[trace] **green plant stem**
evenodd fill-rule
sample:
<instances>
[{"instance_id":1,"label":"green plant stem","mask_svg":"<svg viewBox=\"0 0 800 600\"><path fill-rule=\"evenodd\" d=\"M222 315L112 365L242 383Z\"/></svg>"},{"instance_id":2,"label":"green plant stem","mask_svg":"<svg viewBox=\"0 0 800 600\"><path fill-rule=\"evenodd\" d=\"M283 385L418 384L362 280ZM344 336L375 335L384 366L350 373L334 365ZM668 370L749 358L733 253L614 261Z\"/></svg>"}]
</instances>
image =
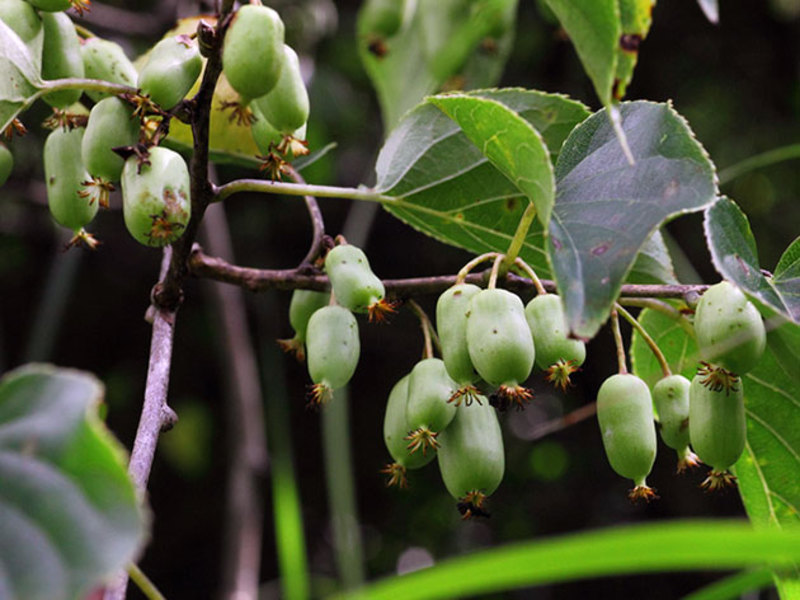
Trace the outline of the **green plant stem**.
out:
<instances>
[{"instance_id":1,"label":"green plant stem","mask_svg":"<svg viewBox=\"0 0 800 600\"><path fill-rule=\"evenodd\" d=\"M496 286L498 278L500 274L500 270L504 259L503 255L498 255L495 259L491 270L487 287L489 289L494 289Z\"/></svg>"},{"instance_id":2,"label":"green plant stem","mask_svg":"<svg viewBox=\"0 0 800 600\"><path fill-rule=\"evenodd\" d=\"M471 260L462 267L457 274L455 282L456 285L464 283L471 270L480 264L488 260L496 258L500 253L495 252L482 254Z\"/></svg>"},{"instance_id":3,"label":"green plant stem","mask_svg":"<svg viewBox=\"0 0 800 600\"><path fill-rule=\"evenodd\" d=\"M538 277L533 268L522 259L517 257L513 264L524 272L532 281L538 295L544 295L548 293L541 281Z\"/></svg>"},{"instance_id":4,"label":"green plant stem","mask_svg":"<svg viewBox=\"0 0 800 600\"><path fill-rule=\"evenodd\" d=\"M766 568L747 570L714 582L684 597L683 600L729 600L741 597L743 594L768 587L773 584L773 575L771 570Z\"/></svg>"},{"instance_id":5,"label":"green plant stem","mask_svg":"<svg viewBox=\"0 0 800 600\"><path fill-rule=\"evenodd\" d=\"M139 567L135 563L130 563L127 568L127 572L130 578L136 585L148 600L165 600L165 598L153 583Z\"/></svg>"},{"instance_id":6,"label":"green plant stem","mask_svg":"<svg viewBox=\"0 0 800 600\"><path fill-rule=\"evenodd\" d=\"M239 179L223 185L213 187L214 196L212 201L222 201L237 193L246 192L252 192L287 195L292 196L308 196L347 199L385 203L389 203L397 201L394 197L381 194L369 188L354 188L320 185L294 183L256 179Z\"/></svg>"},{"instance_id":7,"label":"green plant stem","mask_svg":"<svg viewBox=\"0 0 800 600\"><path fill-rule=\"evenodd\" d=\"M610 317L612 330L614 338L618 364L618 370L619 374L628 374L626 359L625 349L621 334L617 309L612 309Z\"/></svg>"},{"instance_id":8,"label":"green plant stem","mask_svg":"<svg viewBox=\"0 0 800 600\"><path fill-rule=\"evenodd\" d=\"M355 589L365 581L365 574L359 524L354 491L355 489L350 446L352 438L350 432L348 415L349 409L348 386L335 391L335 398L322 409L322 419L323 451L332 529L334 552L342 585L345 590Z\"/></svg>"},{"instance_id":9,"label":"green plant stem","mask_svg":"<svg viewBox=\"0 0 800 600\"><path fill-rule=\"evenodd\" d=\"M505 275L513 264L518 256L530 228L537 214L536 208L533 202L529 202L518 224L517 228L506 252L503 260L500 266L500 274Z\"/></svg>"},{"instance_id":10,"label":"green plant stem","mask_svg":"<svg viewBox=\"0 0 800 600\"><path fill-rule=\"evenodd\" d=\"M114 83L102 80L81 78L65 78L45 81L39 86L39 90L32 98L36 98L53 92L65 90L78 89L85 91L93 91L102 92L115 95L124 94L137 94L137 89L129 86Z\"/></svg>"},{"instance_id":11,"label":"green plant stem","mask_svg":"<svg viewBox=\"0 0 800 600\"><path fill-rule=\"evenodd\" d=\"M745 159L719 172L719 180L721 186L748 172L784 161L796 159L800 159L800 144L793 144L771 150Z\"/></svg>"},{"instance_id":12,"label":"green plant stem","mask_svg":"<svg viewBox=\"0 0 800 600\"><path fill-rule=\"evenodd\" d=\"M624 306L640 308L648 308L661 313L671 318L677 322L685 332L693 338L697 338L693 326L689 319L671 304L655 298L631 297L620 297L618 303ZM702 286L703 290L708 286Z\"/></svg>"},{"instance_id":13,"label":"green plant stem","mask_svg":"<svg viewBox=\"0 0 800 600\"><path fill-rule=\"evenodd\" d=\"M672 373L668 363L663 353L655 341L638 321L625 309L617 303L616 308L618 314L622 315L642 337L656 358L661 368L664 377L670 377Z\"/></svg>"},{"instance_id":14,"label":"green plant stem","mask_svg":"<svg viewBox=\"0 0 800 600\"><path fill-rule=\"evenodd\" d=\"M424 339L424 347L423 358L430 358L434 357L434 351L433 349L434 343L441 354L441 344L429 317L418 303L413 300L409 300L407 304L419 319Z\"/></svg>"}]
</instances>

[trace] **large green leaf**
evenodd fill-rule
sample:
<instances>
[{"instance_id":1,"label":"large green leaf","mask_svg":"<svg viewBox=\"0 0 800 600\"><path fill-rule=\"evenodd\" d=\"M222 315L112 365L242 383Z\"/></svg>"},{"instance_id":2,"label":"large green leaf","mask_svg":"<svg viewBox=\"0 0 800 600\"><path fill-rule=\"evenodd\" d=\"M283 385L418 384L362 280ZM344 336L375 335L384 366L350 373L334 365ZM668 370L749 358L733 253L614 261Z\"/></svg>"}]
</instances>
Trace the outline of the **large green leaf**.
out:
<instances>
[{"instance_id":1,"label":"large green leaf","mask_svg":"<svg viewBox=\"0 0 800 600\"><path fill-rule=\"evenodd\" d=\"M97 407L103 396L103 386L89 374L42 365L31 365L8 373L0 382L0 597L12 600L55 600L80 598L132 560L145 535L145 520L133 485L127 474L124 453L97 416Z\"/></svg>"},{"instance_id":2,"label":"large green leaf","mask_svg":"<svg viewBox=\"0 0 800 600\"><path fill-rule=\"evenodd\" d=\"M683 570L733 569L745 566L771 564L788 564L800 557L800 531L779 531L755 530L745 523L719 520L698 520L638 525L568 535L553 539L530 542L492 549L444 561L433 567L402 575L385 578L358 590L351 590L338 598L379 600L383 599L412 598L419 600L460 598L487 594L496 591L608 575Z\"/></svg>"},{"instance_id":3,"label":"large green leaf","mask_svg":"<svg viewBox=\"0 0 800 600\"><path fill-rule=\"evenodd\" d=\"M611 105L618 58L617 50L621 33L620 12L617 0L597 0L578 2L571 0L545 0L569 36L582 63L587 74L590 78L597 94L604 106Z\"/></svg>"},{"instance_id":4,"label":"large green leaf","mask_svg":"<svg viewBox=\"0 0 800 600\"><path fill-rule=\"evenodd\" d=\"M549 230L548 251L557 283L564 300L570 331L579 337L591 338L605 321L624 281L645 241L663 223L674 216L706 208L717 195L714 166L684 120L670 105L639 101L620 104L620 113L635 161L635 165L630 165L621 151L612 125L602 110L579 124L565 142L556 164L557 197Z\"/></svg>"},{"instance_id":5,"label":"large green leaf","mask_svg":"<svg viewBox=\"0 0 800 600\"><path fill-rule=\"evenodd\" d=\"M780 260L774 276L770 277L761 270L755 241L746 216L732 200L722 197L707 210L704 223L706 238L714 266L721 275L744 290L749 296L787 318L800 322L800 244L797 239L790 246Z\"/></svg>"},{"instance_id":6,"label":"large green leaf","mask_svg":"<svg viewBox=\"0 0 800 600\"><path fill-rule=\"evenodd\" d=\"M478 253L506 250L528 201L513 183L493 166L453 120L428 101L413 109L392 133L380 153L376 165L378 191L396 197L396 201L383 205L390 213L423 232L444 242ZM590 114L584 106L563 96L521 89L470 91L470 96L498 102L516 113L538 131L552 156L556 156L570 131ZM544 277L550 271L543 249L542 227L535 222L520 253Z\"/></svg>"},{"instance_id":7,"label":"large green leaf","mask_svg":"<svg viewBox=\"0 0 800 600\"><path fill-rule=\"evenodd\" d=\"M675 273L670 253L660 230L656 230L644 243L626 280L629 283L646 283L651 284L666 283L673 284L678 282Z\"/></svg>"},{"instance_id":8,"label":"large green leaf","mask_svg":"<svg viewBox=\"0 0 800 600\"><path fill-rule=\"evenodd\" d=\"M521 116L498 101L473 95L457 94L430 97L430 101L452 119L495 168L513 182L519 191L523 192L536 208L538 220L544 227L548 226L555 195L555 183L550 155L543 139L533 126Z\"/></svg>"},{"instance_id":9,"label":"large green leaf","mask_svg":"<svg viewBox=\"0 0 800 600\"><path fill-rule=\"evenodd\" d=\"M418 0L405 3L405 14L399 30L386 37L374 34L361 13L358 26L358 45L361 58L377 92L387 133L397 124L403 114L413 107L427 95L439 90L449 81L458 86L486 87L496 84L511 48L514 33L513 26L518 0L472 0L466 6L464 0ZM493 44L485 47L480 42L491 39Z\"/></svg>"},{"instance_id":10,"label":"large green leaf","mask_svg":"<svg viewBox=\"0 0 800 600\"><path fill-rule=\"evenodd\" d=\"M689 320L684 317L676 319L652 309L643 309L637 320L650 335L664 354L673 373L683 375L691 379L696 371L700 359L692 325ZM634 329L630 349L630 355L633 371L652 388L663 376L661 368L656 358L642 337Z\"/></svg>"},{"instance_id":11,"label":"large green leaf","mask_svg":"<svg viewBox=\"0 0 800 600\"><path fill-rule=\"evenodd\" d=\"M26 46L13 30L0 20L0 132L3 131L25 105L26 101L37 92L37 86L41 84L41 80L38 74L39 70L32 55Z\"/></svg>"}]
</instances>

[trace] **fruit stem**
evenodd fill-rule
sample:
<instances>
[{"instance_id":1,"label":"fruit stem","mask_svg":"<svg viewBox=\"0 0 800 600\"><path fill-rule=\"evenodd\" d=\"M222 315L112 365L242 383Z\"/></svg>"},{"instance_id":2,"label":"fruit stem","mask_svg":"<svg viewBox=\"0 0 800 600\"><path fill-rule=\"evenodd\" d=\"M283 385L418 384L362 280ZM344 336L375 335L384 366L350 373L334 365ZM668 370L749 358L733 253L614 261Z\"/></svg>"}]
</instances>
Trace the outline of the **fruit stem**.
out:
<instances>
[{"instance_id":1,"label":"fruit stem","mask_svg":"<svg viewBox=\"0 0 800 600\"><path fill-rule=\"evenodd\" d=\"M537 211L533 202L529 202L521 217L517 228L506 252L505 257L500 268L501 274L505 275L514 263L520 252L531 225L536 217Z\"/></svg>"},{"instance_id":2,"label":"fruit stem","mask_svg":"<svg viewBox=\"0 0 800 600\"><path fill-rule=\"evenodd\" d=\"M672 373L668 363L663 353L655 341L638 321L625 309L617 302L615 305L619 314L623 316L642 337L658 361L662 371L663 377L670 377Z\"/></svg>"},{"instance_id":3,"label":"fruit stem","mask_svg":"<svg viewBox=\"0 0 800 600\"><path fill-rule=\"evenodd\" d=\"M675 321L692 339L696 339L696 334L692 325L688 318L677 308L665 301L656 298L634 297L621 297L617 300L620 305L638 308L648 308L661 313Z\"/></svg>"},{"instance_id":4,"label":"fruit stem","mask_svg":"<svg viewBox=\"0 0 800 600\"><path fill-rule=\"evenodd\" d=\"M492 267L487 288L490 289L494 289L496 286L497 280L500 272L500 268L504 260L504 255L498 255L495 259Z\"/></svg>"},{"instance_id":5,"label":"fruit stem","mask_svg":"<svg viewBox=\"0 0 800 600\"><path fill-rule=\"evenodd\" d=\"M500 255L496 252L490 252L478 256L467 263L458 271L454 285L459 285L464 283L471 270L480 264L490 259L493 259Z\"/></svg>"},{"instance_id":6,"label":"fruit stem","mask_svg":"<svg viewBox=\"0 0 800 600\"><path fill-rule=\"evenodd\" d=\"M628 374L625 351L619 324L619 317L616 309L612 309L611 314L611 325L615 343L618 363L618 370L619 374Z\"/></svg>"},{"instance_id":7,"label":"fruit stem","mask_svg":"<svg viewBox=\"0 0 800 600\"><path fill-rule=\"evenodd\" d=\"M139 567L134 563L130 563L127 567L127 572L130 578L136 585L144 596L150 600L165 600L165 598L155 585Z\"/></svg>"},{"instance_id":8,"label":"fruit stem","mask_svg":"<svg viewBox=\"0 0 800 600\"><path fill-rule=\"evenodd\" d=\"M406 302L419 319L424 339L424 347L423 358L434 358L434 352L433 346L435 343L437 349L441 354L441 345L437 335L429 318L422 307L415 300L411 299Z\"/></svg>"},{"instance_id":9,"label":"fruit stem","mask_svg":"<svg viewBox=\"0 0 800 600\"><path fill-rule=\"evenodd\" d=\"M525 274L527 274L532 281L538 295L544 295L548 293L544 286L532 267L525 262L522 258L518 257L514 260L514 265L519 267Z\"/></svg>"}]
</instances>

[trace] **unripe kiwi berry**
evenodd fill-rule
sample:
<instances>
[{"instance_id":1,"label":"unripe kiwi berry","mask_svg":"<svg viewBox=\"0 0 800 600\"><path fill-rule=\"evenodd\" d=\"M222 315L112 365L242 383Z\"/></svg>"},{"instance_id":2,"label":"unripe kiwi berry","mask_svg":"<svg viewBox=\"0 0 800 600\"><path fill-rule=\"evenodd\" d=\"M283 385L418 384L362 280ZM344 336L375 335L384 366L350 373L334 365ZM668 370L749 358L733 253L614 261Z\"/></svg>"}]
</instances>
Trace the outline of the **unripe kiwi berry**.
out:
<instances>
[{"instance_id":1,"label":"unripe kiwi berry","mask_svg":"<svg viewBox=\"0 0 800 600\"><path fill-rule=\"evenodd\" d=\"M305 359L305 344L308 322L314 312L328 305L330 300L330 293L309 290L295 289L292 296L289 309L289 321L295 333L291 339L277 340L284 352L292 352L300 362Z\"/></svg>"},{"instance_id":2,"label":"unripe kiwi berry","mask_svg":"<svg viewBox=\"0 0 800 600\"><path fill-rule=\"evenodd\" d=\"M472 297L482 290L477 285L462 283L452 286L439 296L436 307L436 319L437 331L440 341L442 358L449 375L460 386L452 400L459 404L463 401L470 404L477 390L472 384L478 380L479 376L472 363L467 345L467 314Z\"/></svg>"},{"instance_id":3,"label":"unripe kiwi berry","mask_svg":"<svg viewBox=\"0 0 800 600\"><path fill-rule=\"evenodd\" d=\"M489 516L483 508L484 500L495 491L503 479L505 465L503 439L496 413L486 402L477 402L469 406L459 406L451 423L439 436L438 462L442 478L448 491L458 502L458 508L465 519L476 516Z\"/></svg>"},{"instance_id":4,"label":"unripe kiwi berry","mask_svg":"<svg viewBox=\"0 0 800 600\"><path fill-rule=\"evenodd\" d=\"M284 135L290 134L307 123L310 109L308 93L302 78L298 56L292 48L283 44L283 66L278 80L274 87L266 94L254 99L251 104L256 106L269 123Z\"/></svg>"},{"instance_id":5,"label":"unripe kiwi berry","mask_svg":"<svg viewBox=\"0 0 800 600\"><path fill-rule=\"evenodd\" d=\"M646 477L650 473L655 459L657 444L651 395L647 384L640 378L631 374L616 374L605 380L599 390L597 400L597 415L605 451L610 464L614 471L623 477L633 480L634 486L628 496L633 500L642 498L648 500L656 496L646 483Z\"/></svg>"},{"instance_id":6,"label":"unripe kiwi berry","mask_svg":"<svg viewBox=\"0 0 800 600\"><path fill-rule=\"evenodd\" d=\"M407 405L406 407L408 424L411 431L406 438L409 442L408 447L411 452L416 452L421 449L424 455L430 449L436 449L438 445L436 438L451 422L456 412L456 406L449 401L458 386L449 376L443 361L437 358L428 358L420 361L415 365L410 374Z\"/></svg>"},{"instance_id":7,"label":"unripe kiwi berry","mask_svg":"<svg viewBox=\"0 0 800 600\"><path fill-rule=\"evenodd\" d=\"M690 405L689 422L689 433L692 447L702 461L711 466L711 472L702 485L710 491L732 485L735 477L727 471L740 457L744 449L746 441L746 423L742 382L738 381L736 385L727 389L714 390L704 384L704 373L698 373L692 380L689 392Z\"/></svg>"},{"instance_id":8,"label":"unripe kiwi berry","mask_svg":"<svg viewBox=\"0 0 800 600\"><path fill-rule=\"evenodd\" d=\"M249 4L243 6L236 12L226 33L222 53L223 70L230 84L242 97L245 104L250 100L264 95L270 91L278 82L283 64L284 25L276 11L266 6Z\"/></svg>"},{"instance_id":9,"label":"unripe kiwi berry","mask_svg":"<svg viewBox=\"0 0 800 600\"><path fill-rule=\"evenodd\" d=\"M570 375L582 365L586 356L585 343L568 337L569 330L560 297L555 294L541 294L533 298L525 307L525 314L532 336L535 341L536 352L535 361L537 366L548 373L546 378L564 391L570 383Z\"/></svg>"},{"instance_id":10,"label":"unripe kiwi berry","mask_svg":"<svg viewBox=\"0 0 800 600\"><path fill-rule=\"evenodd\" d=\"M41 73L43 80L51 80L65 78L82 78L84 74L84 67L80 47L80 42L71 19L64 12L46 12L41 14L44 34ZM43 99L53 107L64 109L78 101L81 95L81 90L63 90L44 95Z\"/></svg>"},{"instance_id":11,"label":"unripe kiwi berry","mask_svg":"<svg viewBox=\"0 0 800 600\"><path fill-rule=\"evenodd\" d=\"M135 88L138 77L137 71L120 45L111 41L96 37L81 40L81 54L84 66L85 75L87 78L98 79ZM87 91L87 95L96 102L110 95L108 93L96 91Z\"/></svg>"},{"instance_id":12,"label":"unripe kiwi berry","mask_svg":"<svg viewBox=\"0 0 800 600\"><path fill-rule=\"evenodd\" d=\"M523 304L519 297L506 290L494 288L483 290L473 296L470 301L467 319L467 345L470 358L478 374L491 385L497 387L493 401L501 411L513 403L519 408L532 397L531 391L521 385L530 375L535 359L534 343L527 324Z\"/></svg>"},{"instance_id":13,"label":"unripe kiwi berry","mask_svg":"<svg viewBox=\"0 0 800 600\"><path fill-rule=\"evenodd\" d=\"M359 313L368 313L370 321L383 321L388 313L393 311L392 305L385 301L385 289L383 283L372 271L365 253L358 247L348 244L341 244L328 251L325 260L325 269L328 275L337 302L352 311Z\"/></svg>"},{"instance_id":14,"label":"unripe kiwi berry","mask_svg":"<svg viewBox=\"0 0 800 600\"><path fill-rule=\"evenodd\" d=\"M708 288L701 298L696 308L694 324L699 350L703 360L721 367L734 374L741 375L748 372L758 364L764 352L766 344L765 328L760 313L739 288L727 282L723 281Z\"/></svg>"},{"instance_id":15,"label":"unripe kiwi berry","mask_svg":"<svg viewBox=\"0 0 800 600\"><path fill-rule=\"evenodd\" d=\"M418 452L410 453L407 447L408 443L405 438L411 428L408 423L406 409L408 398L408 387L410 375L404 375L393 387L389 395L384 416L383 431L385 445L394 462L386 465L381 472L390 476L386 486L396 485L402 488L407 486L406 471L423 467L434 459L434 453L428 453Z\"/></svg>"},{"instance_id":16,"label":"unripe kiwi berry","mask_svg":"<svg viewBox=\"0 0 800 600\"><path fill-rule=\"evenodd\" d=\"M342 306L331 305L319 309L312 314L308 322L306 333L306 355L309 374L315 385L312 387L310 397L312 402L318 405L326 403L333 397L333 392L347 384L354 373L359 359L360 343L357 322L351 312Z\"/></svg>"},{"instance_id":17,"label":"unripe kiwi berry","mask_svg":"<svg viewBox=\"0 0 800 600\"><path fill-rule=\"evenodd\" d=\"M50 12L50 13L66 11L74 4L69 0L26 0L32 5L41 11Z\"/></svg>"},{"instance_id":18,"label":"unripe kiwi berry","mask_svg":"<svg viewBox=\"0 0 800 600\"><path fill-rule=\"evenodd\" d=\"M164 110L169 110L176 106L186 95L195 83L202 69L202 62L197 41L186 35L178 35L165 38L158 42L150 52L147 62L141 70L138 77L138 87Z\"/></svg>"},{"instance_id":19,"label":"unripe kiwi berry","mask_svg":"<svg viewBox=\"0 0 800 600\"><path fill-rule=\"evenodd\" d=\"M171 243L182 235L191 215L190 179L187 166L181 155L174 151L160 147L151 147L147 161L143 163L137 155L133 155L126 160L121 177L124 221L129 232L136 240L145 245L155 247L161 247Z\"/></svg>"},{"instance_id":20,"label":"unripe kiwi berry","mask_svg":"<svg viewBox=\"0 0 800 600\"><path fill-rule=\"evenodd\" d=\"M111 148L123 146L131 146L137 143L139 139L140 121L132 115L134 110L131 105L114 96L100 100L92 109L90 113L81 149L82 158L87 169L93 178L111 182L119 181L126 161Z\"/></svg>"},{"instance_id":21,"label":"unripe kiwi berry","mask_svg":"<svg viewBox=\"0 0 800 600\"><path fill-rule=\"evenodd\" d=\"M42 44L42 20L31 4L22 0L0 0L0 19L17 34L24 44L28 46L37 62L41 60Z\"/></svg>"},{"instance_id":22,"label":"unripe kiwi berry","mask_svg":"<svg viewBox=\"0 0 800 600\"><path fill-rule=\"evenodd\" d=\"M689 447L689 397L690 381L679 373L662 378L654 385L652 394L654 406L658 414L661 438L666 445L676 450L678 457L677 473L699 465L699 460Z\"/></svg>"}]
</instances>

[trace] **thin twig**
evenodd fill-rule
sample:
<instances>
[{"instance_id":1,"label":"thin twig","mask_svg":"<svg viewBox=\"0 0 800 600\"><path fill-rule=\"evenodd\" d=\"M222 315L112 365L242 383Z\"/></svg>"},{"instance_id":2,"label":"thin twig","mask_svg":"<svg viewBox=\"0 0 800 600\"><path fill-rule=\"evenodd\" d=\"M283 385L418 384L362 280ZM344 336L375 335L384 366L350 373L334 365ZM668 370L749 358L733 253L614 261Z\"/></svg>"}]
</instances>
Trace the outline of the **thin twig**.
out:
<instances>
[{"instance_id":1,"label":"thin twig","mask_svg":"<svg viewBox=\"0 0 800 600\"><path fill-rule=\"evenodd\" d=\"M306 256L301 263L301 268L313 268L314 261L322 254L323 246L323 238L325 234L325 229L323 217L320 209L315 197L310 195L305 195L304 198L312 224L312 243ZM288 164L287 169L290 176L296 183L305 185L306 182L297 170Z\"/></svg>"},{"instance_id":2,"label":"thin twig","mask_svg":"<svg viewBox=\"0 0 800 600\"><path fill-rule=\"evenodd\" d=\"M617 303L615 306L618 313L625 318L640 335L656 358L662 370L663 377L668 377L672 375L670 367L663 353L653 338L649 334L637 319L632 316L627 310Z\"/></svg>"},{"instance_id":3,"label":"thin twig","mask_svg":"<svg viewBox=\"0 0 800 600\"><path fill-rule=\"evenodd\" d=\"M538 295L544 295L548 293L532 267L525 262L522 258L518 257L514 260L514 265L523 271L531 280L535 288Z\"/></svg>"},{"instance_id":4,"label":"thin twig","mask_svg":"<svg viewBox=\"0 0 800 600\"><path fill-rule=\"evenodd\" d=\"M628 374L625 349L621 334L619 322L618 314L616 309L612 309L610 318L616 349L618 365L618 370L619 374Z\"/></svg>"},{"instance_id":5,"label":"thin twig","mask_svg":"<svg viewBox=\"0 0 800 600\"><path fill-rule=\"evenodd\" d=\"M496 252L490 252L478 256L471 260L460 269L457 275L455 283L460 284L465 282L470 272L481 263L491 259L494 259L500 254Z\"/></svg>"},{"instance_id":6,"label":"thin twig","mask_svg":"<svg viewBox=\"0 0 800 600\"><path fill-rule=\"evenodd\" d=\"M525 439L532 441L538 440L552 433L565 429L586 419L596 414L597 409L595 401L560 417L545 422L535 427L530 436Z\"/></svg>"},{"instance_id":7,"label":"thin twig","mask_svg":"<svg viewBox=\"0 0 800 600\"><path fill-rule=\"evenodd\" d=\"M407 304L419 319L424 339L424 349L423 358L432 358L434 355L433 347L434 343L441 354L441 344L433 326L427 314L417 302L413 300L409 300Z\"/></svg>"},{"instance_id":8,"label":"thin twig","mask_svg":"<svg viewBox=\"0 0 800 600\"><path fill-rule=\"evenodd\" d=\"M383 195L367 187L351 188L332 186L294 183L259 179L238 179L218 187L213 187L213 201L222 201L237 193L246 192L254 192L270 194L279 194L293 196L302 196L311 195L317 197L349 199L385 203L395 203L399 200L394 196Z\"/></svg>"}]
</instances>

